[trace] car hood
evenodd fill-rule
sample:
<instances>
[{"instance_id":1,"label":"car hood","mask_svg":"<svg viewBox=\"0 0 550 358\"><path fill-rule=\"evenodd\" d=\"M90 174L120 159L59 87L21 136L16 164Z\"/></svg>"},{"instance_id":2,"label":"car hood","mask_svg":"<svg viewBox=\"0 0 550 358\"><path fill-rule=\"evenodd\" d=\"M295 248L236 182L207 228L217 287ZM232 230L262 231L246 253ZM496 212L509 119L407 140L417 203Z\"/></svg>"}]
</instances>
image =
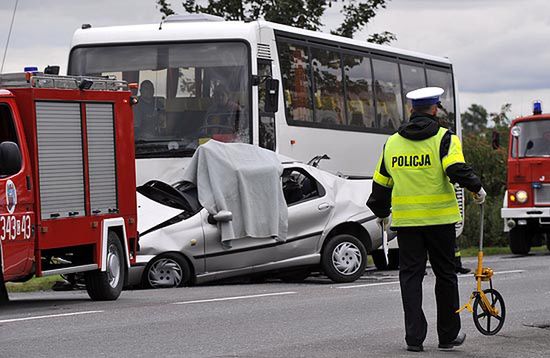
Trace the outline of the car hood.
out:
<instances>
[{"instance_id":1,"label":"car hood","mask_svg":"<svg viewBox=\"0 0 550 358\"><path fill-rule=\"evenodd\" d=\"M182 213L183 210L170 207L150 199L138 192L137 194L138 216L138 232L143 233L158 225L159 225L176 216Z\"/></svg>"}]
</instances>

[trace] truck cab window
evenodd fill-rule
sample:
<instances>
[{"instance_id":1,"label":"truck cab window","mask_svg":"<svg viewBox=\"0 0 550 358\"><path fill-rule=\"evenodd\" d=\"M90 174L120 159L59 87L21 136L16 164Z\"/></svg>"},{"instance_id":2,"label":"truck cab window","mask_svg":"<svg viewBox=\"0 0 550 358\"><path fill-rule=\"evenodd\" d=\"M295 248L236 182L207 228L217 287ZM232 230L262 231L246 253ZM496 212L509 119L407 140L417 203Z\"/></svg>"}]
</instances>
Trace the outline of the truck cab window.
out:
<instances>
[{"instance_id":1,"label":"truck cab window","mask_svg":"<svg viewBox=\"0 0 550 358\"><path fill-rule=\"evenodd\" d=\"M4 104L0 104L0 143L7 141L13 142L18 144L17 134L15 128L15 126L13 122L13 118L10 110L8 106Z\"/></svg>"}]
</instances>

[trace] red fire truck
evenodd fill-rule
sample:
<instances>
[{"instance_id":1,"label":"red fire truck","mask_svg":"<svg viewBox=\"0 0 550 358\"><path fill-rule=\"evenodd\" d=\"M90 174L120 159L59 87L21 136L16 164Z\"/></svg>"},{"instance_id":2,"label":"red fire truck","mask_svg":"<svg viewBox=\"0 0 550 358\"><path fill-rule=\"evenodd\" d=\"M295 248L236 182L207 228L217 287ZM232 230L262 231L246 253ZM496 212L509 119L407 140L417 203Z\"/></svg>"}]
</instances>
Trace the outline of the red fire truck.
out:
<instances>
[{"instance_id":1,"label":"red fire truck","mask_svg":"<svg viewBox=\"0 0 550 358\"><path fill-rule=\"evenodd\" d=\"M4 281L21 282L33 277L83 272L89 296L94 300L114 300L120 295L129 265L134 263L137 241L135 167L132 98L125 82L106 78L69 77L32 72L0 75L0 234L1 244L0 291L5 290Z\"/></svg>"},{"instance_id":2,"label":"red fire truck","mask_svg":"<svg viewBox=\"0 0 550 358\"><path fill-rule=\"evenodd\" d=\"M546 245L550 250L550 114L542 114L541 102L535 102L533 115L515 119L510 130L510 145L508 161L507 189L501 214L505 224L505 230L509 235L511 251L516 254L527 254L533 246L541 246L546 235Z\"/></svg>"}]
</instances>

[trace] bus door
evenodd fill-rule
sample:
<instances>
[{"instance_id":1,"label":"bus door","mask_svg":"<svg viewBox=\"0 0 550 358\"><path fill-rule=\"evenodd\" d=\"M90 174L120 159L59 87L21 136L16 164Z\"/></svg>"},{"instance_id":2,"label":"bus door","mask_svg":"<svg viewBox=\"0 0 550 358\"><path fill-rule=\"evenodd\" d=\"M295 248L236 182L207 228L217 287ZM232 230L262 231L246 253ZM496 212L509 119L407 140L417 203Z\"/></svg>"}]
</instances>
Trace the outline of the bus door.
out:
<instances>
[{"instance_id":1,"label":"bus door","mask_svg":"<svg viewBox=\"0 0 550 358\"><path fill-rule=\"evenodd\" d=\"M275 151L276 147L275 113L265 111L266 95L266 87L264 84L265 78L271 78L272 72L271 61L267 60L258 60L258 75L261 82L258 86L258 101L259 121L258 126L259 130L258 143L260 147L274 151Z\"/></svg>"}]
</instances>

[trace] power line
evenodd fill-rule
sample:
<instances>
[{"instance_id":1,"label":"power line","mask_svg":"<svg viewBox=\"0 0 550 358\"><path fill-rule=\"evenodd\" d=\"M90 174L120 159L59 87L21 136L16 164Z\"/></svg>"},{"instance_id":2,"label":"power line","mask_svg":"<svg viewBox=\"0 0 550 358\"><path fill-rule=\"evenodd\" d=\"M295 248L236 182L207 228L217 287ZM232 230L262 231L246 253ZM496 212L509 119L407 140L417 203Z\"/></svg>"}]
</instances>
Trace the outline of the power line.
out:
<instances>
[{"instance_id":1,"label":"power line","mask_svg":"<svg viewBox=\"0 0 550 358\"><path fill-rule=\"evenodd\" d=\"M12 30L16 12L19 0L16 0L15 5L13 12L11 21L8 35L5 48L3 57L2 64L0 68L0 73L3 73L3 70L6 57L10 39L11 37Z\"/></svg>"}]
</instances>

